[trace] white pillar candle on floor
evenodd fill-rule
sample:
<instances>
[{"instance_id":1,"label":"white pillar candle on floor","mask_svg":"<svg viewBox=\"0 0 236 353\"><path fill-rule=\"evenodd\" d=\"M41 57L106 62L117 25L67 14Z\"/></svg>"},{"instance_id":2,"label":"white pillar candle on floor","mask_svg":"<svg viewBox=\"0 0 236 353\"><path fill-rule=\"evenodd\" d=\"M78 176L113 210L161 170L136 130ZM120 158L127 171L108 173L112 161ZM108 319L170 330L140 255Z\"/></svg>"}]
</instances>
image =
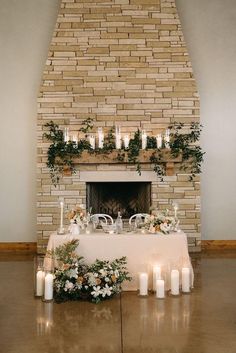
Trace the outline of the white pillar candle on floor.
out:
<instances>
[{"instance_id":1,"label":"white pillar candle on floor","mask_svg":"<svg viewBox=\"0 0 236 353\"><path fill-rule=\"evenodd\" d=\"M182 268L182 291L186 293L190 292L190 268L185 267L187 268Z\"/></svg>"},{"instance_id":2,"label":"white pillar candle on floor","mask_svg":"<svg viewBox=\"0 0 236 353\"><path fill-rule=\"evenodd\" d=\"M129 147L129 142L130 140L129 135L124 135L123 139L124 143L124 147L127 148Z\"/></svg>"},{"instance_id":3,"label":"white pillar candle on floor","mask_svg":"<svg viewBox=\"0 0 236 353\"><path fill-rule=\"evenodd\" d=\"M146 149L147 145L147 135L145 131L142 131L142 149Z\"/></svg>"},{"instance_id":4,"label":"white pillar candle on floor","mask_svg":"<svg viewBox=\"0 0 236 353\"><path fill-rule=\"evenodd\" d=\"M157 148L161 148L162 146L162 138L161 134L159 134L156 136Z\"/></svg>"},{"instance_id":5,"label":"white pillar candle on floor","mask_svg":"<svg viewBox=\"0 0 236 353\"><path fill-rule=\"evenodd\" d=\"M53 298L53 274L49 273L47 273L45 277L44 295L44 299L47 300L52 300Z\"/></svg>"},{"instance_id":6,"label":"white pillar candle on floor","mask_svg":"<svg viewBox=\"0 0 236 353\"><path fill-rule=\"evenodd\" d=\"M44 284L45 276L45 272L41 270L38 270L36 276L36 296L42 296L44 292Z\"/></svg>"},{"instance_id":7,"label":"white pillar candle on floor","mask_svg":"<svg viewBox=\"0 0 236 353\"><path fill-rule=\"evenodd\" d=\"M144 272L139 274L139 293L141 296L145 296L148 295L148 273Z\"/></svg>"},{"instance_id":8,"label":"white pillar candle on floor","mask_svg":"<svg viewBox=\"0 0 236 353\"><path fill-rule=\"evenodd\" d=\"M156 291L156 281L159 279L161 279L161 267L159 266L153 266L153 290Z\"/></svg>"},{"instance_id":9,"label":"white pillar candle on floor","mask_svg":"<svg viewBox=\"0 0 236 353\"><path fill-rule=\"evenodd\" d=\"M91 135L90 137L89 135L89 142L92 149L95 149L95 136Z\"/></svg>"},{"instance_id":10,"label":"white pillar candle on floor","mask_svg":"<svg viewBox=\"0 0 236 353\"><path fill-rule=\"evenodd\" d=\"M157 279L156 282L156 298L160 298L161 299L165 297L164 282L165 281L161 279Z\"/></svg>"},{"instance_id":11,"label":"white pillar candle on floor","mask_svg":"<svg viewBox=\"0 0 236 353\"><path fill-rule=\"evenodd\" d=\"M104 135L103 130L102 128L98 128L98 146L99 148L103 148L104 140Z\"/></svg>"},{"instance_id":12,"label":"white pillar candle on floor","mask_svg":"<svg viewBox=\"0 0 236 353\"><path fill-rule=\"evenodd\" d=\"M171 273L171 294L174 295L179 295L179 271L177 270L172 270Z\"/></svg>"}]
</instances>

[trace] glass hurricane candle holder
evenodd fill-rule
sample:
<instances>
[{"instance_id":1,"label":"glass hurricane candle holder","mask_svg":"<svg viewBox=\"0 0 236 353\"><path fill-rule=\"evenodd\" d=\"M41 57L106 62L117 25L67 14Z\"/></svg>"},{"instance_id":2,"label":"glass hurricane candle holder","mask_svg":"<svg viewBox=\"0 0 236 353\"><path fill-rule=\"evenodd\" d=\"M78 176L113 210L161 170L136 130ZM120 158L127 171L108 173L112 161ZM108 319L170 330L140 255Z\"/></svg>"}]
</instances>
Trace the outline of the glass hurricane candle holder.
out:
<instances>
[{"instance_id":1,"label":"glass hurricane candle holder","mask_svg":"<svg viewBox=\"0 0 236 353\"><path fill-rule=\"evenodd\" d=\"M35 297L42 297L44 292L44 281L45 277L44 266L44 257L42 256L35 256L34 261L34 293Z\"/></svg>"}]
</instances>

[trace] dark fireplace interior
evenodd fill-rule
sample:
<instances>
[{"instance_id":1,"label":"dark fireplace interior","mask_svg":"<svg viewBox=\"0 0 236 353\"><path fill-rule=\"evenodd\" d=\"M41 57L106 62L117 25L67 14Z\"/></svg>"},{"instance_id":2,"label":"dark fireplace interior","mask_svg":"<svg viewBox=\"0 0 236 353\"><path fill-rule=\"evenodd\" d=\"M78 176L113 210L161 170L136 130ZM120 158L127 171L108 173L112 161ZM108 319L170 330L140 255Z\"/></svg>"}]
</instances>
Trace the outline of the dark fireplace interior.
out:
<instances>
[{"instance_id":1,"label":"dark fireplace interior","mask_svg":"<svg viewBox=\"0 0 236 353\"><path fill-rule=\"evenodd\" d=\"M119 210L121 212L122 218L128 218L136 213L149 213L151 202L151 182L87 182L86 185L87 205L87 209L92 208L92 213L104 213L108 214L114 218L116 218Z\"/></svg>"}]
</instances>

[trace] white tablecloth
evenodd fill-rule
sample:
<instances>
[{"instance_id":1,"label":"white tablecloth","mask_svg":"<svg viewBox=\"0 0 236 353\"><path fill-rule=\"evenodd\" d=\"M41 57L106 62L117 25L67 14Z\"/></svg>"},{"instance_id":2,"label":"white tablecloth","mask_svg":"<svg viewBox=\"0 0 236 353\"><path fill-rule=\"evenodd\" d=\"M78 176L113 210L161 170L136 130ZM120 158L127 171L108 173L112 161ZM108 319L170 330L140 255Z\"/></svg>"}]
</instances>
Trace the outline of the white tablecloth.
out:
<instances>
[{"instance_id":1,"label":"white tablecloth","mask_svg":"<svg viewBox=\"0 0 236 353\"><path fill-rule=\"evenodd\" d=\"M47 250L51 250L73 239L79 239L79 245L77 249L77 253L82 256L87 263L93 263L96 259L107 260L113 260L125 256L127 257L127 264L128 270L133 278L131 282L125 282L122 286L123 290L138 290L138 273L144 271L149 273L149 288L152 289L152 273L153 265L158 265L161 267L163 276L166 281L166 289L170 289L170 273L171 269L177 268L181 271L182 267L190 267L191 271L191 276L192 286L194 277L191 263L188 252L187 237L183 232L165 235L159 234L134 234L130 233L126 234L113 235L102 233L96 233L89 235L85 234L81 234L77 236L73 236L69 234L63 235L51 234L48 244ZM50 267L50 259L45 259L45 267Z\"/></svg>"}]
</instances>

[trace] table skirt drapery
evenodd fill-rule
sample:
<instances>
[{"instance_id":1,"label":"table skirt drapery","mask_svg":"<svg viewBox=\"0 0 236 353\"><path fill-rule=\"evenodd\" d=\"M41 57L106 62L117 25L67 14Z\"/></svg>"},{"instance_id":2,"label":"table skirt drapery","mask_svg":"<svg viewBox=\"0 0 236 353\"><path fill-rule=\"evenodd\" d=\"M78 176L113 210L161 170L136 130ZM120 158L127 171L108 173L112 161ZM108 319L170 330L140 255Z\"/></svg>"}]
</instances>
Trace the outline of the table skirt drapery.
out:
<instances>
[{"instance_id":1,"label":"table skirt drapery","mask_svg":"<svg viewBox=\"0 0 236 353\"><path fill-rule=\"evenodd\" d=\"M166 283L166 289L170 289L170 273L172 269L178 269L180 272L180 283L181 281L181 273L182 267L189 267L191 274L191 283L193 287L194 276L190 258L188 252L187 237L184 232L165 234L136 234L132 233L122 234L111 234L100 233L73 235L67 234L63 235L51 234L48 244L47 250L53 250L57 247L73 239L79 239L79 245L76 251L79 255L83 256L86 263L91 264L97 259L110 261L123 256L127 256L127 268L132 277L132 282L125 282L122 286L123 290L128 290L130 291L138 289L138 272L149 272L149 288L151 289L153 285L152 280L152 273L153 265L157 265L161 267L162 271L162 275ZM45 268L50 268L52 264L50 258L45 257Z\"/></svg>"}]
</instances>

